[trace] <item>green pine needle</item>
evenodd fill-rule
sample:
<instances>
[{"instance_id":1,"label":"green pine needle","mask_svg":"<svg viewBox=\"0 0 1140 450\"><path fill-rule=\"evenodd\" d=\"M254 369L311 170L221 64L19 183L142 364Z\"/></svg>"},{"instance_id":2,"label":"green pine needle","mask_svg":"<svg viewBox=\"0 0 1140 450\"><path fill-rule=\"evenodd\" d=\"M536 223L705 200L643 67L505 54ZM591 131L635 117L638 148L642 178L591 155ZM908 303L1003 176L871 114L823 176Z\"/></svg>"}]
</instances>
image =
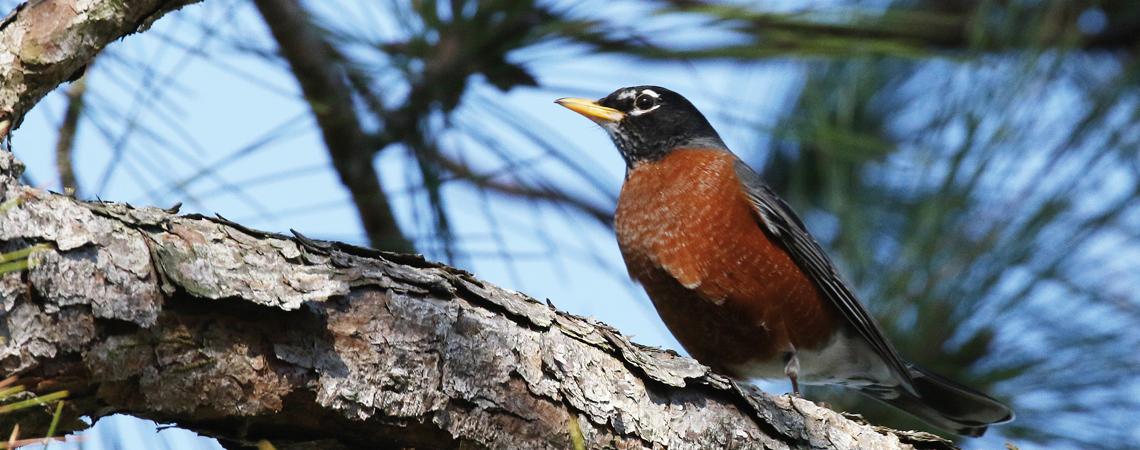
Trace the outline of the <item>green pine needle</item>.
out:
<instances>
[{"instance_id":1,"label":"green pine needle","mask_svg":"<svg viewBox=\"0 0 1140 450\"><path fill-rule=\"evenodd\" d=\"M18 410L45 404L61 400L65 398L70 394L65 390L63 391L59 391L16 402L11 403L0 406L0 414L7 414Z\"/></svg>"}]
</instances>

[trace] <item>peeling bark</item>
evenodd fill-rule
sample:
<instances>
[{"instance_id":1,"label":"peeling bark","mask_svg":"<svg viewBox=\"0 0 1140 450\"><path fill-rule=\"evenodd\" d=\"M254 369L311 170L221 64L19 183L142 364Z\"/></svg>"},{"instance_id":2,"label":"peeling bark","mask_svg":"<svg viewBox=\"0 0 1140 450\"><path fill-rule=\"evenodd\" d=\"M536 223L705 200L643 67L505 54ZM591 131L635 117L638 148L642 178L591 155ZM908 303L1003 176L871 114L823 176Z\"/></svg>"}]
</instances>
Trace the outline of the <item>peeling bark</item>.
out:
<instances>
[{"instance_id":1,"label":"peeling bark","mask_svg":"<svg viewBox=\"0 0 1140 450\"><path fill-rule=\"evenodd\" d=\"M10 154L0 151L0 202L21 199L0 214L0 252L45 243L48 249L33 253L29 271L0 275L0 374L18 374L29 387L71 390L70 417L122 412L186 427L216 437L232 448L268 438L281 448L304 443L355 448L394 446L421 448L573 448L572 438L579 430L587 448L950 448L951 444L928 435L897 432L862 424L806 400L744 392L698 363L668 351L638 345L602 323L558 311L524 295L485 283L463 271L407 255L251 230L226 220L112 203L85 202L19 185L20 164Z\"/></svg>"},{"instance_id":2,"label":"peeling bark","mask_svg":"<svg viewBox=\"0 0 1140 450\"><path fill-rule=\"evenodd\" d=\"M110 42L146 28L166 13L199 0L34 0L20 5L0 21L0 139L19 125L28 110L59 84L82 75L85 65Z\"/></svg>"}]
</instances>

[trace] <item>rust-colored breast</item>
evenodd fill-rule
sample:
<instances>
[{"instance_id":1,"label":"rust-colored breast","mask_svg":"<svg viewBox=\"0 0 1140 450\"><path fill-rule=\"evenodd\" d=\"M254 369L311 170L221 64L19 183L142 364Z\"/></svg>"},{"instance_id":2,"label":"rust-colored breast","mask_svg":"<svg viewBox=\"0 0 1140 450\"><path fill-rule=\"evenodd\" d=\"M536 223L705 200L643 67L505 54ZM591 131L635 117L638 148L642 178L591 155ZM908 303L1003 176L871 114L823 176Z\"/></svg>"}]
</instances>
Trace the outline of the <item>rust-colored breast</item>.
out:
<instances>
[{"instance_id":1,"label":"rust-colored breast","mask_svg":"<svg viewBox=\"0 0 1140 450\"><path fill-rule=\"evenodd\" d=\"M724 150L683 149L674 151L660 161L640 165L631 170L622 190L616 215L616 230L619 244L631 276L641 282L667 326L683 346L699 361L731 375L734 367L754 361L769 361L792 349L815 349L826 343L837 320L837 313L784 251L763 232L734 172L735 157Z\"/></svg>"}]
</instances>

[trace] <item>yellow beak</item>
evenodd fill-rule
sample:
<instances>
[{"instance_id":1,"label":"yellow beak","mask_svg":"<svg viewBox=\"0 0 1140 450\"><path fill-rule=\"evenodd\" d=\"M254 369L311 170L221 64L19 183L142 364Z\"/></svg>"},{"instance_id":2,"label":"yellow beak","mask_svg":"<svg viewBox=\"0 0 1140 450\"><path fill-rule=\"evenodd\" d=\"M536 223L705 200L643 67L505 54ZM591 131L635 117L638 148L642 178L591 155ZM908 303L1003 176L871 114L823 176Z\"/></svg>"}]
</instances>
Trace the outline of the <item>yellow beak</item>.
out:
<instances>
[{"instance_id":1,"label":"yellow beak","mask_svg":"<svg viewBox=\"0 0 1140 450\"><path fill-rule=\"evenodd\" d=\"M561 98L554 102L582 115L599 124L614 123L621 121L626 115L618 110L600 105L591 100L579 98Z\"/></svg>"}]
</instances>

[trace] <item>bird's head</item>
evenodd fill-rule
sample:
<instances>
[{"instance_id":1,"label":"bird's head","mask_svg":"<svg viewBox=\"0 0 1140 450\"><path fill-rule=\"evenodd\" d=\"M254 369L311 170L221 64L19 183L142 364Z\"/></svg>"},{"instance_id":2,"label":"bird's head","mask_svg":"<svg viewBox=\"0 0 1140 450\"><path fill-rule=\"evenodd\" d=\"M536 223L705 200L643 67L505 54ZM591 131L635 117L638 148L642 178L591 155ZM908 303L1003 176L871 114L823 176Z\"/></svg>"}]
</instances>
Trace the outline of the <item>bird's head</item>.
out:
<instances>
[{"instance_id":1,"label":"bird's head","mask_svg":"<svg viewBox=\"0 0 1140 450\"><path fill-rule=\"evenodd\" d=\"M673 150L681 148L726 148L723 142L704 116L684 97L668 89L656 86L637 86L622 88L597 101L578 98L561 98L557 103L590 119L606 130L630 168L643 162L659 160Z\"/></svg>"}]
</instances>

